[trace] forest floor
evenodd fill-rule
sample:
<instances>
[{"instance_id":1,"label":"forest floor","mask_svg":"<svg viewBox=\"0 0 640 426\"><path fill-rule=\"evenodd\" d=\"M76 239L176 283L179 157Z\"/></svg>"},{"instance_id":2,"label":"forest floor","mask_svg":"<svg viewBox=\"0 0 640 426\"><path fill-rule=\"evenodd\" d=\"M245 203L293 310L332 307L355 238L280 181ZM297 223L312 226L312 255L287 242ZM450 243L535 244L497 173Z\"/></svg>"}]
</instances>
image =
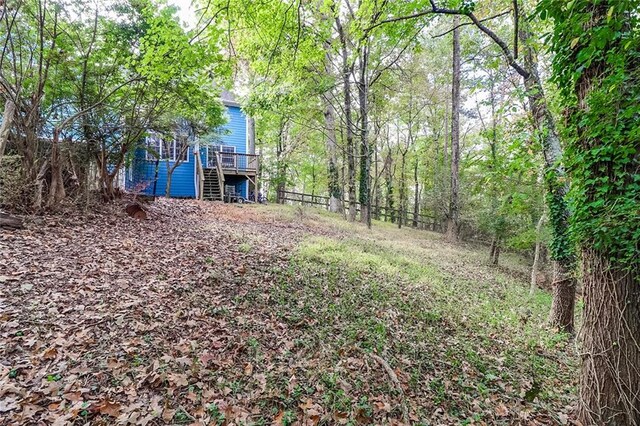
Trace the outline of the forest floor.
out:
<instances>
[{"instance_id":1,"label":"forest floor","mask_svg":"<svg viewBox=\"0 0 640 426\"><path fill-rule=\"evenodd\" d=\"M573 342L544 328L551 297L542 291L528 297L526 262L507 254L502 268L488 266L486 249L444 243L441 235L375 223L372 231L325 212L286 206L238 205L160 199L148 207L149 220L140 221L130 218L114 205L88 215L69 214L30 219L26 230L0 232L0 424L139 424L314 425L318 424L527 425L573 424L577 362Z\"/></svg>"}]
</instances>

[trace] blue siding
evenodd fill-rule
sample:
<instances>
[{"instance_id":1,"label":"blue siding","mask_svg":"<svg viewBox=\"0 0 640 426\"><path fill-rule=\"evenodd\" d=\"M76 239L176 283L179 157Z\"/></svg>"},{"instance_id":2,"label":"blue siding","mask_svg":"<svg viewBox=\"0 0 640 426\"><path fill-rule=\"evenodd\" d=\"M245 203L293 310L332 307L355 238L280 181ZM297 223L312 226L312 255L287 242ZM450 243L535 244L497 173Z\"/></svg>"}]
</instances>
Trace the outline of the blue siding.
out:
<instances>
[{"instance_id":1,"label":"blue siding","mask_svg":"<svg viewBox=\"0 0 640 426\"><path fill-rule=\"evenodd\" d=\"M163 160L158 161L158 178L155 184L155 194L154 190L154 184L156 164L156 160L146 160L146 151L141 148L135 152L133 161L127 170L126 179L126 190L133 190L148 195L165 196L167 177L167 162ZM226 106L228 122L223 126L224 131L221 136L221 144L234 147L236 153L247 153L246 134L246 117L239 106ZM196 197L195 181L196 171L195 164L194 147L189 147L188 161L181 164L175 169L172 176L171 197L181 197L192 198ZM239 176L225 176L226 184L236 186L236 191L240 193L247 199L247 179ZM206 163L207 148L201 146L201 160Z\"/></svg>"},{"instance_id":2,"label":"blue siding","mask_svg":"<svg viewBox=\"0 0 640 426\"><path fill-rule=\"evenodd\" d=\"M145 149L138 149L135 154L135 158L127 173L126 188L129 190L137 190L144 194L161 196L165 195L167 180L167 160L161 160L158 163L158 177L155 187L155 195L154 192L154 184L156 165L156 160L145 160ZM171 187L171 197L177 197L194 198L196 194L195 185L195 158L193 154L193 147L189 147L188 161L182 163L173 171ZM169 162L170 166L174 163Z\"/></svg>"},{"instance_id":3,"label":"blue siding","mask_svg":"<svg viewBox=\"0 0 640 426\"><path fill-rule=\"evenodd\" d=\"M227 145L234 146L237 153L247 153L246 144L246 116L239 107L227 106L227 112L228 122L222 128L231 132L229 133L223 133L221 139L223 145Z\"/></svg>"}]
</instances>

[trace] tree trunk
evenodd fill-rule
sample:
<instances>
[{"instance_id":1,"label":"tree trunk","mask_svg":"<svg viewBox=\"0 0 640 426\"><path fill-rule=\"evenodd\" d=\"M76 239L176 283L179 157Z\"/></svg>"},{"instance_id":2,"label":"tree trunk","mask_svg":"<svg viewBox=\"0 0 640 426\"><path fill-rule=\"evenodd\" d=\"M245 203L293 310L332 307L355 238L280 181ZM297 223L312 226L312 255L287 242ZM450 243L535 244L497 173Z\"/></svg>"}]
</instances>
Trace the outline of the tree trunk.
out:
<instances>
[{"instance_id":1,"label":"tree trunk","mask_svg":"<svg viewBox=\"0 0 640 426\"><path fill-rule=\"evenodd\" d=\"M552 292L553 296L552 306L549 318L549 322L551 326L557 328L560 332L573 333L574 329L575 288L575 280L573 276L573 270L565 268L562 262L554 262L553 267L553 288Z\"/></svg>"},{"instance_id":2,"label":"tree trunk","mask_svg":"<svg viewBox=\"0 0 640 426\"><path fill-rule=\"evenodd\" d=\"M347 181L349 204L348 221L354 222L356 218L356 168L355 161L356 153L354 143L354 138L352 112L352 105L350 86L350 77L352 68L349 64L346 35L339 18L336 16L336 23L340 37L342 60L342 77L344 101L344 109L346 133L346 148L348 177Z\"/></svg>"},{"instance_id":3,"label":"tree trunk","mask_svg":"<svg viewBox=\"0 0 640 426\"><path fill-rule=\"evenodd\" d=\"M418 160L416 159L414 167L414 197L413 220L413 227L418 229L419 219L419 193L418 170Z\"/></svg>"},{"instance_id":4,"label":"tree trunk","mask_svg":"<svg viewBox=\"0 0 640 426\"><path fill-rule=\"evenodd\" d=\"M575 185L574 212L575 236L581 248L583 298L584 302L583 325L580 332L581 348L580 404L578 418L583 425L640 425L640 260L638 248L640 221L638 214L638 172L640 165L638 150L638 97L640 93L640 83L637 78L638 65L637 2L590 0L581 3L578 16L571 10L558 15L557 24L569 29L563 34L558 47L571 55L557 58L556 66L569 75L579 74L572 82L571 93L563 93L564 103L569 109L567 128L573 130L570 144L573 153L580 156L581 162L574 162L572 169ZM580 61L580 54L588 47L596 46L592 61ZM603 32L616 33L600 45ZM580 37L578 45L573 47L576 34Z\"/></svg>"},{"instance_id":5,"label":"tree trunk","mask_svg":"<svg viewBox=\"0 0 640 426\"><path fill-rule=\"evenodd\" d=\"M542 141L545 164L545 178L548 190L547 199L554 242L552 246L552 259L554 263L553 290L554 299L550 316L550 325L558 330L571 333L574 329L573 318L574 314L576 282L573 273L575 263L573 247L569 237L569 219L570 213L567 205L566 196L569 190L564 168L562 164L562 150L553 117L547 106L546 99L538 72L537 62L533 48L527 47L525 54L525 66L530 76L524 79L529 106L537 132ZM529 44L530 35L523 29L520 33L520 38L525 46ZM554 300L558 296L562 300Z\"/></svg>"},{"instance_id":6,"label":"tree trunk","mask_svg":"<svg viewBox=\"0 0 640 426\"><path fill-rule=\"evenodd\" d=\"M540 218L537 224L536 229L536 239L532 269L531 274L530 291L530 295L533 295L537 287L537 282L539 266L540 261L541 243L541 235L542 227L546 218L546 214L543 213Z\"/></svg>"},{"instance_id":7,"label":"tree trunk","mask_svg":"<svg viewBox=\"0 0 640 426\"><path fill-rule=\"evenodd\" d=\"M247 126L247 136L248 154L255 154L255 134L256 136L255 127L255 119L252 117L248 117L246 122Z\"/></svg>"},{"instance_id":8,"label":"tree trunk","mask_svg":"<svg viewBox=\"0 0 640 426\"><path fill-rule=\"evenodd\" d=\"M385 160L384 169L386 190L385 203L385 221L387 221L387 217L392 224L395 220L395 216L393 211L394 207L394 198L393 175L392 164L393 160L390 152L388 152Z\"/></svg>"},{"instance_id":9,"label":"tree trunk","mask_svg":"<svg viewBox=\"0 0 640 426\"><path fill-rule=\"evenodd\" d=\"M327 137L328 169L328 183L329 205L329 211L336 213L342 213L343 209L342 200L342 192L339 177L337 154L337 140L335 123L336 117L336 112L330 100L331 90L324 94L324 101L325 107L324 111L325 125ZM332 75L331 65L332 61L331 52L331 40L325 42L325 62L324 66L326 75ZM328 18L324 15L323 20Z\"/></svg>"},{"instance_id":10,"label":"tree trunk","mask_svg":"<svg viewBox=\"0 0 640 426\"><path fill-rule=\"evenodd\" d=\"M397 221L398 228L401 228L406 217L406 180L405 172L406 166L406 152L401 152L401 174L400 178L399 199L399 205L400 209Z\"/></svg>"},{"instance_id":11,"label":"tree trunk","mask_svg":"<svg viewBox=\"0 0 640 426\"><path fill-rule=\"evenodd\" d=\"M360 221L369 227L371 226L370 207L370 159L368 135L368 86L367 77L368 51L366 43L361 52L360 69L360 78L358 82L358 92L360 115L360 180L359 191L360 213Z\"/></svg>"},{"instance_id":12,"label":"tree trunk","mask_svg":"<svg viewBox=\"0 0 640 426\"><path fill-rule=\"evenodd\" d=\"M35 183L35 188L34 197L32 205L33 210L36 211L40 210L42 207L42 200L45 175L48 168L48 162L46 159L42 164L39 171L34 179Z\"/></svg>"},{"instance_id":13,"label":"tree trunk","mask_svg":"<svg viewBox=\"0 0 640 426\"><path fill-rule=\"evenodd\" d=\"M328 190L330 199L329 200L329 211L336 213L342 213L342 197L339 179L337 156L337 145L335 125L335 110L328 100L326 101L324 114L325 120L325 124L327 135L328 167Z\"/></svg>"},{"instance_id":14,"label":"tree trunk","mask_svg":"<svg viewBox=\"0 0 640 426\"><path fill-rule=\"evenodd\" d=\"M376 176L376 181L374 185L374 209L373 213L376 220L380 220L380 208L381 190L381 186L379 183L379 167L378 148L374 144L374 169L375 167L374 174L375 178Z\"/></svg>"},{"instance_id":15,"label":"tree trunk","mask_svg":"<svg viewBox=\"0 0 640 426\"><path fill-rule=\"evenodd\" d=\"M490 257L489 261L491 265L497 266L499 262L500 246L500 238L496 236L492 241L490 249Z\"/></svg>"},{"instance_id":16,"label":"tree trunk","mask_svg":"<svg viewBox=\"0 0 640 426\"><path fill-rule=\"evenodd\" d=\"M492 260L492 265L497 266L499 263L499 257L501 249L501 241L498 239L496 242Z\"/></svg>"},{"instance_id":17,"label":"tree trunk","mask_svg":"<svg viewBox=\"0 0 640 426\"><path fill-rule=\"evenodd\" d=\"M51 145L51 156L50 160L51 166L51 181L49 189L49 196L47 202L47 207L52 208L56 208L66 196L65 191L62 173L62 167L60 155L59 138L60 132L58 128L54 128L53 133L53 137Z\"/></svg>"},{"instance_id":18,"label":"tree trunk","mask_svg":"<svg viewBox=\"0 0 640 426\"><path fill-rule=\"evenodd\" d=\"M13 122L16 108L14 103L11 99L7 98L5 104L2 120L2 124L0 126L0 165L4 154L10 132Z\"/></svg>"},{"instance_id":19,"label":"tree trunk","mask_svg":"<svg viewBox=\"0 0 640 426\"><path fill-rule=\"evenodd\" d=\"M167 198L171 198L171 188L172 180L173 170L170 166L167 169L167 179L165 191L165 197Z\"/></svg>"},{"instance_id":20,"label":"tree trunk","mask_svg":"<svg viewBox=\"0 0 640 426\"><path fill-rule=\"evenodd\" d=\"M453 76L452 87L452 104L451 127L451 188L446 238L451 242L458 240L459 222L459 154L459 124L460 102L460 82L461 66L460 61L459 20L459 16L454 16L453 47L453 67L452 72Z\"/></svg>"},{"instance_id":21,"label":"tree trunk","mask_svg":"<svg viewBox=\"0 0 640 426\"><path fill-rule=\"evenodd\" d=\"M580 335L582 342L582 359L580 389L580 404L579 418L584 425L640 425L640 272L637 264L630 270L619 270L608 263L606 254L592 249L586 249L582 251L584 306L584 320Z\"/></svg>"}]
</instances>

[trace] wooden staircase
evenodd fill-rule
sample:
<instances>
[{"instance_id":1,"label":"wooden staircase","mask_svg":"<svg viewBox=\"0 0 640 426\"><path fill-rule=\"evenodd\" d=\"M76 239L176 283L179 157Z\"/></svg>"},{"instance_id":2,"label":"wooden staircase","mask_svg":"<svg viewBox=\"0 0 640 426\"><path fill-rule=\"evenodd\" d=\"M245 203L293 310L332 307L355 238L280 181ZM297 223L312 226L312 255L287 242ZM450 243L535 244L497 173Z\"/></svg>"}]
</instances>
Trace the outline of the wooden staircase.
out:
<instances>
[{"instance_id":1,"label":"wooden staircase","mask_svg":"<svg viewBox=\"0 0 640 426\"><path fill-rule=\"evenodd\" d=\"M224 195L222 190L224 182L223 180L221 183L218 171L216 168L209 168L204 170L203 200L207 200L218 201L222 201Z\"/></svg>"}]
</instances>

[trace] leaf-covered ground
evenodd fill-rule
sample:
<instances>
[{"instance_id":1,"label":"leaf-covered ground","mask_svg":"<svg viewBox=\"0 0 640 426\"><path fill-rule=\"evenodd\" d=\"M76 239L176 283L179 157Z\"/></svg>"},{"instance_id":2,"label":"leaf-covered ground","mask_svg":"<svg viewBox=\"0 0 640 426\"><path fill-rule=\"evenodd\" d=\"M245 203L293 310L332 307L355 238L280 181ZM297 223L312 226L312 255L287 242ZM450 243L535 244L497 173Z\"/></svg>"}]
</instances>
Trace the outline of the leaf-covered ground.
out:
<instances>
[{"instance_id":1,"label":"leaf-covered ground","mask_svg":"<svg viewBox=\"0 0 640 426\"><path fill-rule=\"evenodd\" d=\"M525 280L526 265L519 259L506 257L507 267L489 268L483 250L444 243L439 235L376 224L372 231L322 212L282 206L243 206L160 199L149 207L149 221L132 220L114 206L89 215L69 214L32 220L25 231L0 231L0 424L216 424L220 425L417 424L429 425L496 424L547 425L570 424L575 397L575 361L571 343L543 328L550 297L541 292L529 298Z\"/></svg>"}]
</instances>

